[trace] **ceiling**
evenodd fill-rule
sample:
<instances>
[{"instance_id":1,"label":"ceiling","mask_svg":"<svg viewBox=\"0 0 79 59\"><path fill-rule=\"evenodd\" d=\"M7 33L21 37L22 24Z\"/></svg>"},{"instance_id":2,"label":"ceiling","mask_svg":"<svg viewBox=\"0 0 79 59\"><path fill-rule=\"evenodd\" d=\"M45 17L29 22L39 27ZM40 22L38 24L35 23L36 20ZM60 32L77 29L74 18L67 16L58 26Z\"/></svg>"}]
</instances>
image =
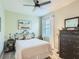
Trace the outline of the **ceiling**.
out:
<instances>
[{"instance_id":1,"label":"ceiling","mask_svg":"<svg viewBox=\"0 0 79 59\"><path fill-rule=\"evenodd\" d=\"M7 10L15 12L29 15L42 16L50 12L58 9L70 4L71 3L75 1L76 0L50 0L53 2L50 4L46 5L39 8L36 8L33 12L34 7L32 7L22 6L25 4L33 5L33 3L34 5L33 0L2 0L4 8ZM44 2L49 0L39 0L41 4L41 2Z\"/></svg>"}]
</instances>

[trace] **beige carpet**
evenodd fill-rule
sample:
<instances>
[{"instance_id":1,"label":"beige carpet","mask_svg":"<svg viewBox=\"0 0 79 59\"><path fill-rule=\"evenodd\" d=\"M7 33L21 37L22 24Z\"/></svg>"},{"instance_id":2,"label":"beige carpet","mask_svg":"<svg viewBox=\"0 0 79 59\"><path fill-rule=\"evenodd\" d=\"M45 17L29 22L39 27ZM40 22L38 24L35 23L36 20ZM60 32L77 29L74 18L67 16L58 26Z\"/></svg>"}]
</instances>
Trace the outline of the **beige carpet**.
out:
<instances>
[{"instance_id":1,"label":"beige carpet","mask_svg":"<svg viewBox=\"0 0 79 59\"><path fill-rule=\"evenodd\" d=\"M15 53L14 52L10 52L8 53L4 53L3 58L4 59L15 59Z\"/></svg>"}]
</instances>

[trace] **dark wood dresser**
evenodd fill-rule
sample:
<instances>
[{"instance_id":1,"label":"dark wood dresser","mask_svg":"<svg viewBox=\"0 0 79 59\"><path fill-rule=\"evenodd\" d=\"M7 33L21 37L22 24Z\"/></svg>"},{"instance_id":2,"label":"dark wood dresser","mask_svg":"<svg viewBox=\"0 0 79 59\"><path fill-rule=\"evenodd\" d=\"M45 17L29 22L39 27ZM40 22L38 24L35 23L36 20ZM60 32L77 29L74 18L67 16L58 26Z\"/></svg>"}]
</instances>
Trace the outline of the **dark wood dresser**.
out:
<instances>
[{"instance_id":1,"label":"dark wood dresser","mask_svg":"<svg viewBox=\"0 0 79 59\"><path fill-rule=\"evenodd\" d=\"M62 30L61 29L59 38L60 40L60 45L59 50L60 48L60 53L59 53L61 58L66 59L79 59L79 30Z\"/></svg>"}]
</instances>

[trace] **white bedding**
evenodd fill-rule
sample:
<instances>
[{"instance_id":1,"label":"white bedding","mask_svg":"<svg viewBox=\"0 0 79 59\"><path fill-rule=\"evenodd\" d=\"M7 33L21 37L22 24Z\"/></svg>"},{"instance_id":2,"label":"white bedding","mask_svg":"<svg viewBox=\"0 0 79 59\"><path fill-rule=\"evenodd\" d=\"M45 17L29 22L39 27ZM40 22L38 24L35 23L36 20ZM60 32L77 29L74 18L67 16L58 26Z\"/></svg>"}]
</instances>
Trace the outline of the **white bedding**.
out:
<instances>
[{"instance_id":1,"label":"white bedding","mask_svg":"<svg viewBox=\"0 0 79 59\"><path fill-rule=\"evenodd\" d=\"M16 40L16 47L17 45L16 49L17 47L20 48L28 48L36 46L46 44L50 44L48 42L41 40L40 40L36 38L28 40Z\"/></svg>"},{"instance_id":2,"label":"white bedding","mask_svg":"<svg viewBox=\"0 0 79 59\"><path fill-rule=\"evenodd\" d=\"M32 48L32 47L38 47L39 46L45 45L48 44L49 45L49 43L45 41L40 40L35 38L30 40L17 40L15 46L16 47L16 54L15 54L16 59L22 59L22 52L24 49ZM25 51L27 51L25 50ZM40 49L39 49L40 50ZM41 52L41 51L40 51ZM30 52L29 53L30 53ZM31 53L32 54L32 53Z\"/></svg>"}]
</instances>

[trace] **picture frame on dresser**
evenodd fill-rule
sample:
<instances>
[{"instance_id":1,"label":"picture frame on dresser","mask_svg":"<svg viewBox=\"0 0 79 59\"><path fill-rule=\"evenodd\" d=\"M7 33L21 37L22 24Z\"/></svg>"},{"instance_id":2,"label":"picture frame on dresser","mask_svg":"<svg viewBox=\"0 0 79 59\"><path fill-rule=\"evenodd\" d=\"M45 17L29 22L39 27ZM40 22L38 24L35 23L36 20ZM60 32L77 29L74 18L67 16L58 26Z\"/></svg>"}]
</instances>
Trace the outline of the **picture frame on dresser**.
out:
<instances>
[{"instance_id":1,"label":"picture frame on dresser","mask_svg":"<svg viewBox=\"0 0 79 59\"><path fill-rule=\"evenodd\" d=\"M79 29L79 16L75 17L65 19L64 24L64 28L67 30L75 30Z\"/></svg>"}]
</instances>

